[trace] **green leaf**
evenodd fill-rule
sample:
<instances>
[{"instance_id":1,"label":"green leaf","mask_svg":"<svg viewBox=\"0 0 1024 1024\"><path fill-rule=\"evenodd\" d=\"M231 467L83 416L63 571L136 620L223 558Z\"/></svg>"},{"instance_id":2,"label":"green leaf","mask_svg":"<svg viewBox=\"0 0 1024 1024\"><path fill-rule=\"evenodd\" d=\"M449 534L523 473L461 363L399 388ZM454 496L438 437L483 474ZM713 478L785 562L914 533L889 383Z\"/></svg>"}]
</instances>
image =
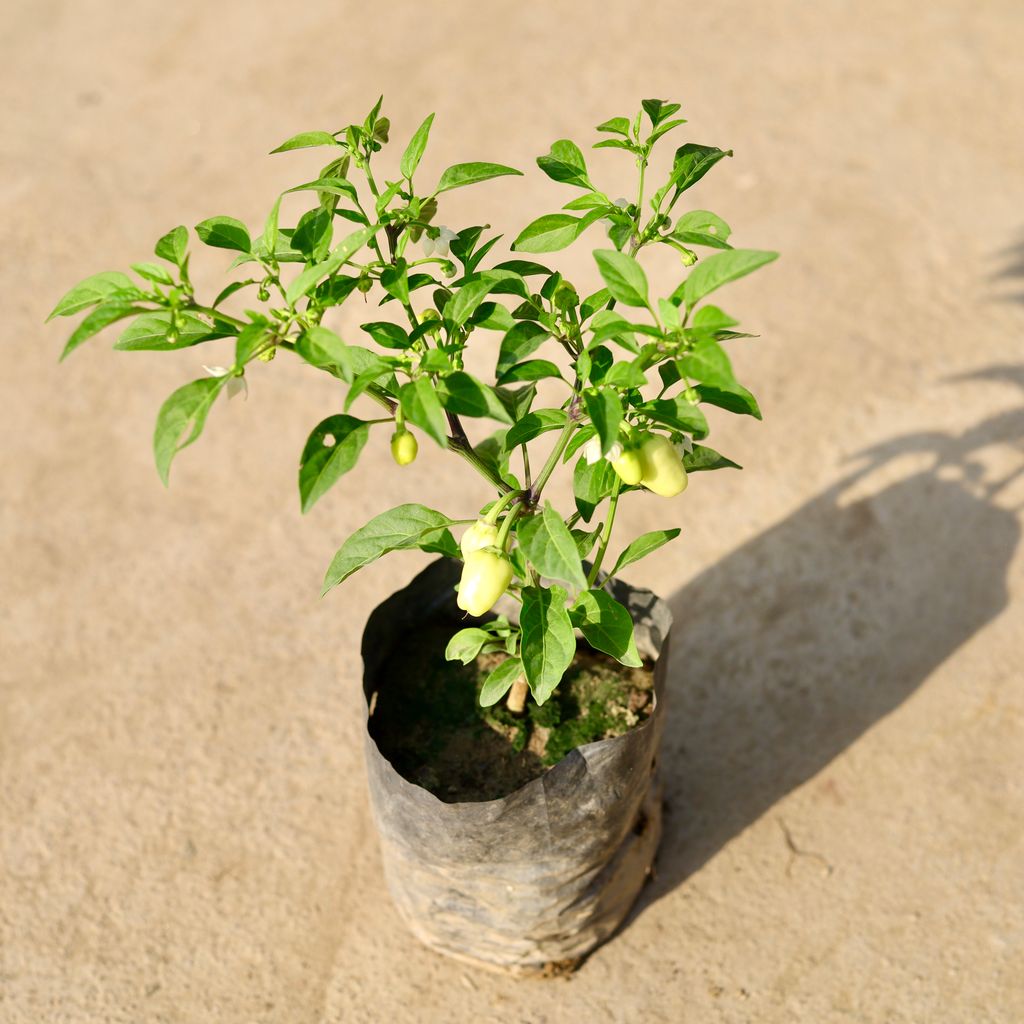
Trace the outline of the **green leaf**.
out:
<instances>
[{"instance_id":1,"label":"green leaf","mask_svg":"<svg viewBox=\"0 0 1024 1024\"><path fill-rule=\"evenodd\" d=\"M141 262L131 264L131 269L141 277L151 282L168 286L174 286L174 280L168 271L160 265L149 262Z\"/></svg>"},{"instance_id":2,"label":"green leaf","mask_svg":"<svg viewBox=\"0 0 1024 1024\"><path fill-rule=\"evenodd\" d=\"M212 327L204 320L191 313L179 313L177 340L172 341L167 337L173 323L170 311L159 311L142 314L122 333L114 348L123 351L170 351L191 346L215 338L224 337L226 331Z\"/></svg>"},{"instance_id":3,"label":"green leaf","mask_svg":"<svg viewBox=\"0 0 1024 1024\"><path fill-rule=\"evenodd\" d=\"M537 350L551 334L547 329L532 321L519 321L505 335L500 346L497 369L499 375Z\"/></svg>"},{"instance_id":4,"label":"green leaf","mask_svg":"<svg viewBox=\"0 0 1024 1024\"><path fill-rule=\"evenodd\" d=\"M691 322L694 329L718 331L725 330L737 326L739 322L725 313L718 307L709 304L701 307L694 315Z\"/></svg>"},{"instance_id":5,"label":"green leaf","mask_svg":"<svg viewBox=\"0 0 1024 1024\"><path fill-rule=\"evenodd\" d=\"M121 319L146 312L143 308L132 305L130 301L112 301L104 303L91 312L78 326L67 341L59 360L64 359L81 344L111 324Z\"/></svg>"},{"instance_id":6,"label":"green leaf","mask_svg":"<svg viewBox=\"0 0 1024 1024\"><path fill-rule=\"evenodd\" d=\"M307 260L321 258L330 245L333 229L334 215L331 211L322 207L317 207L303 214L299 221L291 238L292 247L302 253Z\"/></svg>"},{"instance_id":7,"label":"green leaf","mask_svg":"<svg viewBox=\"0 0 1024 1024\"><path fill-rule=\"evenodd\" d=\"M204 244L212 247L223 248L249 254L252 249L252 243L246 226L235 218L220 216L204 220L195 226L196 234Z\"/></svg>"},{"instance_id":8,"label":"green leaf","mask_svg":"<svg viewBox=\"0 0 1024 1024\"><path fill-rule=\"evenodd\" d=\"M692 308L696 303L721 286L742 277L775 260L778 256L778 252L743 249L737 249L728 252L716 253L697 265L690 273L683 285L683 297L688 309Z\"/></svg>"},{"instance_id":9,"label":"green leaf","mask_svg":"<svg viewBox=\"0 0 1024 1024\"><path fill-rule=\"evenodd\" d=\"M510 657L501 663L489 673L485 679L479 695L480 706L487 707L492 706L502 699L515 682L522 676L524 671L521 659L517 657Z\"/></svg>"},{"instance_id":10,"label":"green leaf","mask_svg":"<svg viewBox=\"0 0 1024 1024\"><path fill-rule=\"evenodd\" d=\"M586 531L579 529L572 529L570 532L575 542L581 559L586 558L589 554L597 540L601 532L601 524L592 531Z\"/></svg>"},{"instance_id":11,"label":"green leaf","mask_svg":"<svg viewBox=\"0 0 1024 1024\"><path fill-rule=\"evenodd\" d=\"M373 322L361 325L361 329L367 332L377 343L386 348L404 350L411 345L409 333L399 325L391 322Z\"/></svg>"},{"instance_id":12,"label":"green leaf","mask_svg":"<svg viewBox=\"0 0 1024 1024\"><path fill-rule=\"evenodd\" d=\"M623 135L628 137L630 129L630 122L628 118L624 117L614 117L597 126L595 130L602 132L614 133Z\"/></svg>"},{"instance_id":13,"label":"green leaf","mask_svg":"<svg viewBox=\"0 0 1024 1024\"><path fill-rule=\"evenodd\" d=\"M723 390L731 391L739 386L735 378L728 355L719 343L713 339L706 339L695 344L692 350L681 356L678 362L682 374L695 380Z\"/></svg>"},{"instance_id":14,"label":"green leaf","mask_svg":"<svg viewBox=\"0 0 1024 1024\"><path fill-rule=\"evenodd\" d=\"M274 154L298 149L325 146L336 146L340 145L333 135L324 131L306 131L293 136L270 152Z\"/></svg>"},{"instance_id":15,"label":"green leaf","mask_svg":"<svg viewBox=\"0 0 1024 1024\"><path fill-rule=\"evenodd\" d=\"M470 162L453 165L444 171L434 191L434 195L450 190L484 181L495 177L507 175L521 175L522 172L508 166L485 162Z\"/></svg>"},{"instance_id":16,"label":"green leaf","mask_svg":"<svg viewBox=\"0 0 1024 1024\"><path fill-rule=\"evenodd\" d=\"M403 412L408 420L420 428L443 448L447 446L447 422L442 405L433 385L427 377L421 377L414 381L404 384L398 392Z\"/></svg>"},{"instance_id":17,"label":"green leaf","mask_svg":"<svg viewBox=\"0 0 1024 1024\"><path fill-rule=\"evenodd\" d=\"M600 209L606 213L610 208L614 208L612 202L606 194L598 191L593 191L578 197L563 205L562 210L579 210Z\"/></svg>"},{"instance_id":18,"label":"green leaf","mask_svg":"<svg viewBox=\"0 0 1024 1024\"><path fill-rule=\"evenodd\" d=\"M513 424L513 419L492 388L484 384L465 371L457 371L450 374L439 382L439 389L444 407L453 414L474 417L488 417L507 424Z\"/></svg>"},{"instance_id":19,"label":"green leaf","mask_svg":"<svg viewBox=\"0 0 1024 1024\"><path fill-rule=\"evenodd\" d=\"M637 261L629 255L613 250L595 250L593 254L598 266L599 271L611 295L618 301L630 306L646 307L649 303L648 294L648 284L645 273Z\"/></svg>"},{"instance_id":20,"label":"green leaf","mask_svg":"<svg viewBox=\"0 0 1024 1024\"><path fill-rule=\"evenodd\" d=\"M486 276L482 276L465 282L461 287L456 290L446 305L444 311L445 318L451 320L458 326L464 325L470 318L483 301L494 285L494 281Z\"/></svg>"},{"instance_id":21,"label":"green leaf","mask_svg":"<svg viewBox=\"0 0 1024 1024\"><path fill-rule=\"evenodd\" d=\"M595 144L592 148L618 148L636 153L640 153L638 147L632 142L625 139L608 139Z\"/></svg>"},{"instance_id":22,"label":"green leaf","mask_svg":"<svg viewBox=\"0 0 1024 1024\"><path fill-rule=\"evenodd\" d=\"M612 576L617 575L619 571L628 565L636 562L650 554L679 535L681 531L677 527L666 530L658 530L643 534L629 543L619 556L610 574ZM696 451L700 446L695 446Z\"/></svg>"},{"instance_id":23,"label":"green leaf","mask_svg":"<svg viewBox=\"0 0 1024 1024\"><path fill-rule=\"evenodd\" d=\"M547 431L563 428L567 421L567 414L562 409L541 409L522 416L508 431L505 438L506 448L510 450L529 441Z\"/></svg>"},{"instance_id":24,"label":"green leaf","mask_svg":"<svg viewBox=\"0 0 1024 1024\"><path fill-rule=\"evenodd\" d=\"M286 290L286 300L292 304L305 295L322 279L336 272L345 262L368 242L379 229L379 224L358 229L347 236L333 249L328 257L322 261L307 267L289 284Z\"/></svg>"},{"instance_id":25,"label":"green leaf","mask_svg":"<svg viewBox=\"0 0 1024 1024\"><path fill-rule=\"evenodd\" d=\"M280 194L275 201L271 209L265 222L263 234L261 239L263 248L267 253L273 253L276 249L278 237L280 205L282 197Z\"/></svg>"},{"instance_id":26,"label":"green leaf","mask_svg":"<svg viewBox=\"0 0 1024 1024\"><path fill-rule=\"evenodd\" d=\"M535 220L525 227L513 243L511 248L516 251L535 253L541 253L557 251L565 248L578 238L587 227L603 216L603 209L595 209L578 218L562 213L545 215Z\"/></svg>"},{"instance_id":27,"label":"green leaf","mask_svg":"<svg viewBox=\"0 0 1024 1024\"><path fill-rule=\"evenodd\" d=\"M447 528L453 524L447 516L418 504L404 504L376 516L349 537L335 555L326 573L321 596L363 567L390 551L436 546L439 541L452 539Z\"/></svg>"},{"instance_id":28,"label":"green leaf","mask_svg":"<svg viewBox=\"0 0 1024 1024\"><path fill-rule=\"evenodd\" d=\"M323 194L345 197L355 200L359 197L355 186L345 178L339 177L322 178L295 186L287 190L285 194L295 193L301 191L316 191L322 198Z\"/></svg>"},{"instance_id":29,"label":"green leaf","mask_svg":"<svg viewBox=\"0 0 1024 1024\"><path fill-rule=\"evenodd\" d=\"M317 367L336 366L341 370L345 379L351 381L353 374L349 346L334 332L321 326L314 326L307 329L299 338L296 344L296 353L307 362Z\"/></svg>"},{"instance_id":30,"label":"green leaf","mask_svg":"<svg viewBox=\"0 0 1024 1024\"><path fill-rule=\"evenodd\" d=\"M710 211L696 210L687 213L680 217L670 235L685 245L701 245L721 249L732 249L727 240L731 233L731 229L725 221Z\"/></svg>"},{"instance_id":31,"label":"green leaf","mask_svg":"<svg viewBox=\"0 0 1024 1024\"><path fill-rule=\"evenodd\" d=\"M381 272L380 283L388 293L399 301L405 304L409 304L409 285L406 260L400 258L395 264L387 267Z\"/></svg>"},{"instance_id":32,"label":"green leaf","mask_svg":"<svg viewBox=\"0 0 1024 1024\"><path fill-rule=\"evenodd\" d=\"M647 145L650 146L668 132L681 125L687 123L686 119L673 119L673 120L662 122L647 139ZM660 209L660 196L659 200L652 205L656 209Z\"/></svg>"},{"instance_id":33,"label":"green leaf","mask_svg":"<svg viewBox=\"0 0 1024 1024\"><path fill-rule=\"evenodd\" d=\"M546 503L542 512L520 522L517 527L516 536L530 562L544 577L565 582L579 589L585 589L586 581L576 543L564 521L550 503Z\"/></svg>"},{"instance_id":34,"label":"green leaf","mask_svg":"<svg viewBox=\"0 0 1024 1024\"><path fill-rule=\"evenodd\" d=\"M537 704L544 704L558 685L572 661L576 648L576 639L565 604L567 597L565 589L553 584L550 588L526 587L522 590L523 605L520 620L522 636L521 653L524 672Z\"/></svg>"},{"instance_id":35,"label":"green leaf","mask_svg":"<svg viewBox=\"0 0 1024 1024\"><path fill-rule=\"evenodd\" d=\"M501 385L509 383L550 378L559 378L564 379L558 366L549 360L537 359L526 361L513 365L499 377L497 383Z\"/></svg>"},{"instance_id":36,"label":"green leaf","mask_svg":"<svg viewBox=\"0 0 1024 1024\"><path fill-rule=\"evenodd\" d=\"M681 108L679 103L668 103L659 99L643 99L642 106L651 121L653 126L657 127L664 119L669 117Z\"/></svg>"},{"instance_id":37,"label":"green leaf","mask_svg":"<svg viewBox=\"0 0 1024 1024\"><path fill-rule=\"evenodd\" d=\"M674 188L676 198L702 178L717 162L727 156L732 156L732 150L724 151L718 148L688 143L676 150L670 181Z\"/></svg>"},{"instance_id":38,"label":"green leaf","mask_svg":"<svg viewBox=\"0 0 1024 1024\"><path fill-rule=\"evenodd\" d=\"M607 460L601 459L591 465L585 458L580 458L576 463L573 480L573 487L576 506L582 518L589 523L598 505L611 494L618 478Z\"/></svg>"},{"instance_id":39,"label":"green leaf","mask_svg":"<svg viewBox=\"0 0 1024 1024\"><path fill-rule=\"evenodd\" d=\"M448 643L445 650L445 658L449 661L460 661L464 664L468 664L476 659L484 645L494 640L494 635L489 631L476 627L470 627L459 630Z\"/></svg>"},{"instance_id":40,"label":"green leaf","mask_svg":"<svg viewBox=\"0 0 1024 1024\"><path fill-rule=\"evenodd\" d=\"M387 377L391 372L391 365L373 353L368 350L352 347L350 351L352 358L362 353L366 355L357 362L353 359L353 368L354 378L345 399L344 408L346 412L360 395L371 385L386 377L394 383L394 376Z\"/></svg>"},{"instance_id":41,"label":"green leaf","mask_svg":"<svg viewBox=\"0 0 1024 1024\"><path fill-rule=\"evenodd\" d=\"M702 411L695 405L678 396L674 398L656 399L645 403L638 408L640 412L678 432L692 433L697 438L705 437L708 432L707 421Z\"/></svg>"},{"instance_id":42,"label":"green leaf","mask_svg":"<svg viewBox=\"0 0 1024 1024\"><path fill-rule=\"evenodd\" d=\"M435 114L431 113L422 123L414 134L402 156L400 164L400 171L404 178L411 180L419 164L426 147L431 127Z\"/></svg>"},{"instance_id":43,"label":"green leaf","mask_svg":"<svg viewBox=\"0 0 1024 1024\"><path fill-rule=\"evenodd\" d=\"M306 513L327 490L356 465L359 455L369 436L369 428L365 422L352 416L338 414L326 418L313 429L301 454L298 480L302 512Z\"/></svg>"},{"instance_id":44,"label":"green leaf","mask_svg":"<svg viewBox=\"0 0 1024 1024\"><path fill-rule=\"evenodd\" d=\"M683 458L684 466L688 472L708 471L726 468L742 469L740 465L721 455L716 451L706 446L694 445L692 451L685 454Z\"/></svg>"},{"instance_id":45,"label":"green leaf","mask_svg":"<svg viewBox=\"0 0 1024 1024\"><path fill-rule=\"evenodd\" d=\"M119 292L135 292L141 297L130 278L122 272L112 271L95 274L78 283L61 298L47 318L47 322L55 317L72 315L109 298Z\"/></svg>"},{"instance_id":46,"label":"green leaf","mask_svg":"<svg viewBox=\"0 0 1024 1024\"><path fill-rule=\"evenodd\" d=\"M633 621L627 609L603 590L589 590L580 594L572 610L571 621L580 629L588 643L596 649L610 655L623 664L630 667L640 667L642 663L635 641Z\"/></svg>"},{"instance_id":47,"label":"green leaf","mask_svg":"<svg viewBox=\"0 0 1024 1024\"><path fill-rule=\"evenodd\" d=\"M570 140L565 139L554 142L548 155L537 158L537 164L548 177L556 181L592 190L593 186L589 179L583 154L577 145Z\"/></svg>"},{"instance_id":48,"label":"green leaf","mask_svg":"<svg viewBox=\"0 0 1024 1024\"><path fill-rule=\"evenodd\" d=\"M726 390L703 384L699 385L696 389L702 403L706 403L737 414L750 415L759 420L763 418L756 399L747 389L737 383L730 389Z\"/></svg>"},{"instance_id":49,"label":"green leaf","mask_svg":"<svg viewBox=\"0 0 1024 1024\"><path fill-rule=\"evenodd\" d=\"M271 334L269 323L265 318L261 317L259 319L249 324L240 331L237 337L235 347L235 367L244 367L254 356Z\"/></svg>"},{"instance_id":50,"label":"green leaf","mask_svg":"<svg viewBox=\"0 0 1024 1024\"><path fill-rule=\"evenodd\" d=\"M505 261L497 265L493 270L507 270L518 274L522 277L533 276L538 275L548 277L552 275L553 271L546 267L533 261L513 259L513 260Z\"/></svg>"},{"instance_id":51,"label":"green leaf","mask_svg":"<svg viewBox=\"0 0 1024 1024\"><path fill-rule=\"evenodd\" d=\"M630 389L641 388L648 382L642 369L634 362L627 362L621 361L613 364L601 380L603 384L619 388Z\"/></svg>"},{"instance_id":52,"label":"green leaf","mask_svg":"<svg viewBox=\"0 0 1024 1024\"><path fill-rule=\"evenodd\" d=\"M606 455L618 439L619 428L624 414L621 401L617 393L609 388L601 388L594 392L586 392L583 397L587 411L596 428L601 441L602 455Z\"/></svg>"},{"instance_id":53,"label":"green leaf","mask_svg":"<svg viewBox=\"0 0 1024 1024\"><path fill-rule=\"evenodd\" d=\"M187 252L188 240L188 230L183 224L171 230L159 239L155 245L154 252L157 257L164 259L180 267L184 261Z\"/></svg>"},{"instance_id":54,"label":"green leaf","mask_svg":"<svg viewBox=\"0 0 1024 1024\"><path fill-rule=\"evenodd\" d=\"M189 383L176 390L163 404L158 414L153 443L155 459L159 475L164 484L168 485L170 466L176 454L196 440L202 431L209 411L227 377L218 378L206 377Z\"/></svg>"}]
</instances>

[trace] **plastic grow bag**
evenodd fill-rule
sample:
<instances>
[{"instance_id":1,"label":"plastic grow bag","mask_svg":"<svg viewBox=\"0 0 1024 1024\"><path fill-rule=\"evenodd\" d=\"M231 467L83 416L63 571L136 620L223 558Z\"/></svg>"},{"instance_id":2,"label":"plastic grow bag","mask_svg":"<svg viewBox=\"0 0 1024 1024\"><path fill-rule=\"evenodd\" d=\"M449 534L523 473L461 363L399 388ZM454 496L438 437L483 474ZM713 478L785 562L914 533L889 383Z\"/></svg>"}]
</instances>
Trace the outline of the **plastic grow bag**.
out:
<instances>
[{"instance_id":1,"label":"plastic grow bag","mask_svg":"<svg viewBox=\"0 0 1024 1024\"><path fill-rule=\"evenodd\" d=\"M655 769L665 713L665 673L671 615L665 603L650 592L613 580L610 591L632 612L640 655L655 662L654 708L647 719L623 735L579 746L541 776L500 799L477 802L446 802L401 776L384 757L367 729L365 747L371 805L379 832L386 882L398 910L414 934L429 947L456 958L518 974L571 967L612 933L627 915L651 870L661 831L661 793ZM450 619L454 630L465 624L453 592L462 564L440 558L373 611L364 630L362 649L368 720L375 694L389 687L383 671L389 652L401 643L406 630L430 618Z\"/></svg>"}]
</instances>

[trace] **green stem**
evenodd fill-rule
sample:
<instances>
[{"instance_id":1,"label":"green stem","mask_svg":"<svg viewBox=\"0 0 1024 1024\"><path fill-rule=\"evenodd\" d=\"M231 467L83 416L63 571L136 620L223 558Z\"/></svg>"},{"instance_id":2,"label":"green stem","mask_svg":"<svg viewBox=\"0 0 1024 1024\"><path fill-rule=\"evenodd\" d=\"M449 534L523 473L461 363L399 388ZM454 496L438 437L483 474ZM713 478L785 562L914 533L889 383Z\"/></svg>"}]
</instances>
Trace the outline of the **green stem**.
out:
<instances>
[{"instance_id":1,"label":"green stem","mask_svg":"<svg viewBox=\"0 0 1024 1024\"><path fill-rule=\"evenodd\" d=\"M233 325L243 329L250 325L246 322L238 319L215 309L189 302L188 306L182 307L185 311L200 313Z\"/></svg>"},{"instance_id":2,"label":"green stem","mask_svg":"<svg viewBox=\"0 0 1024 1024\"><path fill-rule=\"evenodd\" d=\"M489 466L477 455L471 444L458 438L448 437L448 448L454 451L465 459L503 495L511 491L511 487Z\"/></svg>"},{"instance_id":3,"label":"green stem","mask_svg":"<svg viewBox=\"0 0 1024 1024\"><path fill-rule=\"evenodd\" d=\"M555 446L537 477L536 481L531 490L531 503L536 504L546 483L552 474L567 446L571 436L578 424L571 415ZM577 395L577 387L573 386L574 395Z\"/></svg>"},{"instance_id":4,"label":"green stem","mask_svg":"<svg viewBox=\"0 0 1024 1024\"><path fill-rule=\"evenodd\" d=\"M587 579L588 589L592 587L598 576L608 545L615 518L621 483L620 479L616 476L610 500L608 514L602 533L598 552Z\"/></svg>"},{"instance_id":5,"label":"green stem","mask_svg":"<svg viewBox=\"0 0 1024 1024\"><path fill-rule=\"evenodd\" d=\"M505 552L508 538L512 526L520 514L522 507L521 503L516 503L510 510L502 522L495 544L498 549Z\"/></svg>"},{"instance_id":6,"label":"green stem","mask_svg":"<svg viewBox=\"0 0 1024 1024\"><path fill-rule=\"evenodd\" d=\"M521 499L522 493L518 491L509 491L508 493L498 498L494 503L492 507L487 514L484 521L492 525L496 523L499 517L506 507L514 501Z\"/></svg>"}]
</instances>

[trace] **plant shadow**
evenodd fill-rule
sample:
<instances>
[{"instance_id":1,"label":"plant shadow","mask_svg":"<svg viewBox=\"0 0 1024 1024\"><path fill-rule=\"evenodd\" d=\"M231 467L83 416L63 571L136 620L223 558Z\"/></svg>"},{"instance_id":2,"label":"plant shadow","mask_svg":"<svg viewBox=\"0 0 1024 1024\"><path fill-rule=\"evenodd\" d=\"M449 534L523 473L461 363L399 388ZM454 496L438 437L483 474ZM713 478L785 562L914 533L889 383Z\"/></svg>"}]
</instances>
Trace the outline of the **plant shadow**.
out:
<instances>
[{"instance_id":1,"label":"plant shadow","mask_svg":"<svg viewBox=\"0 0 1024 1024\"><path fill-rule=\"evenodd\" d=\"M1002 493L1024 470L987 484L978 452L1000 442L1024 451L1024 408L1014 408L958 433L923 433L897 438L861 453L858 469L685 585L670 601L675 619L669 677L671 702L661 762L669 808L655 876L634 914L679 885L786 794L814 776L874 724L904 702L943 661L1008 606L1007 571L1022 533L1017 509L1001 507ZM997 366L970 377L1024 385L1024 366ZM895 480L896 458L914 463L911 472ZM877 479L896 481L870 488Z\"/></svg>"},{"instance_id":2,"label":"plant shadow","mask_svg":"<svg viewBox=\"0 0 1024 1024\"><path fill-rule=\"evenodd\" d=\"M1018 286L1024 277L1024 235L1018 241L1008 246L999 253L999 257L1003 263L1002 267L992 275L992 281L998 283L1009 282L1014 286ZM1024 291L1019 290L1000 296L1005 301L1024 303Z\"/></svg>"}]
</instances>

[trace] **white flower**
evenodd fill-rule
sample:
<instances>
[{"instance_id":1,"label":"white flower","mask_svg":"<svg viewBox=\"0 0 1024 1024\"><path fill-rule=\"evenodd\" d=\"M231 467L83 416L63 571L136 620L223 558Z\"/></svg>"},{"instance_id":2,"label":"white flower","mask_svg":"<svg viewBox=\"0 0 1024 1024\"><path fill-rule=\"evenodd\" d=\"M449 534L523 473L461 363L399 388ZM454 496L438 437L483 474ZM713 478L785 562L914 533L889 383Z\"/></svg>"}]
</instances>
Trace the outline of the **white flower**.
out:
<instances>
[{"instance_id":1,"label":"white flower","mask_svg":"<svg viewBox=\"0 0 1024 1024\"><path fill-rule=\"evenodd\" d=\"M674 446L677 453L681 457L685 454L693 453L693 443L691 438L687 435L682 435L679 441Z\"/></svg>"},{"instance_id":2,"label":"white flower","mask_svg":"<svg viewBox=\"0 0 1024 1024\"><path fill-rule=\"evenodd\" d=\"M457 233L445 226L438 225L439 236L435 239L425 232L422 239L422 249L427 256L436 255L447 257L450 251L450 243L457 237Z\"/></svg>"},{"instance_id":3,"label":"white flower","mask_svg":"<svg viewBox=\"0 0 1024 1024\"><path fill-rule=\"evenodd\" d=\"M601 442L599 436L595 436L588 441L584 447L584 455L587 462L590 465L596 464L602 457ZM622 446L619 442L615 442L612 446L607 455L603 456L607 461L612 462L616 461L622 456L623 450Z\"/></svg>"},{"instance_id":4,"label":"white flower","mask_svg":"<svg viewBox=\"0 0 1024 1024\"><path fill-rule=\"evenodd\" d=\"M613 205L621 209L626 209L630 205L629 200L624 197L620 197L613 202Z\"/></svg>"},{"instance_id":5,"label":"white flower","mask_svg":"<svg viewBox=\"0 0 1024 1024\"><path fill-rule=\"evenodd\" d=\"M232 376L225 385L225 389L229 399L241 392L246 399L248 390L247 382L244 376ZM233 373L232 369L220 366L208 366L203 363L203 369L211 376L217 378L221 378Z\"/></svg>"}]
</instances>

